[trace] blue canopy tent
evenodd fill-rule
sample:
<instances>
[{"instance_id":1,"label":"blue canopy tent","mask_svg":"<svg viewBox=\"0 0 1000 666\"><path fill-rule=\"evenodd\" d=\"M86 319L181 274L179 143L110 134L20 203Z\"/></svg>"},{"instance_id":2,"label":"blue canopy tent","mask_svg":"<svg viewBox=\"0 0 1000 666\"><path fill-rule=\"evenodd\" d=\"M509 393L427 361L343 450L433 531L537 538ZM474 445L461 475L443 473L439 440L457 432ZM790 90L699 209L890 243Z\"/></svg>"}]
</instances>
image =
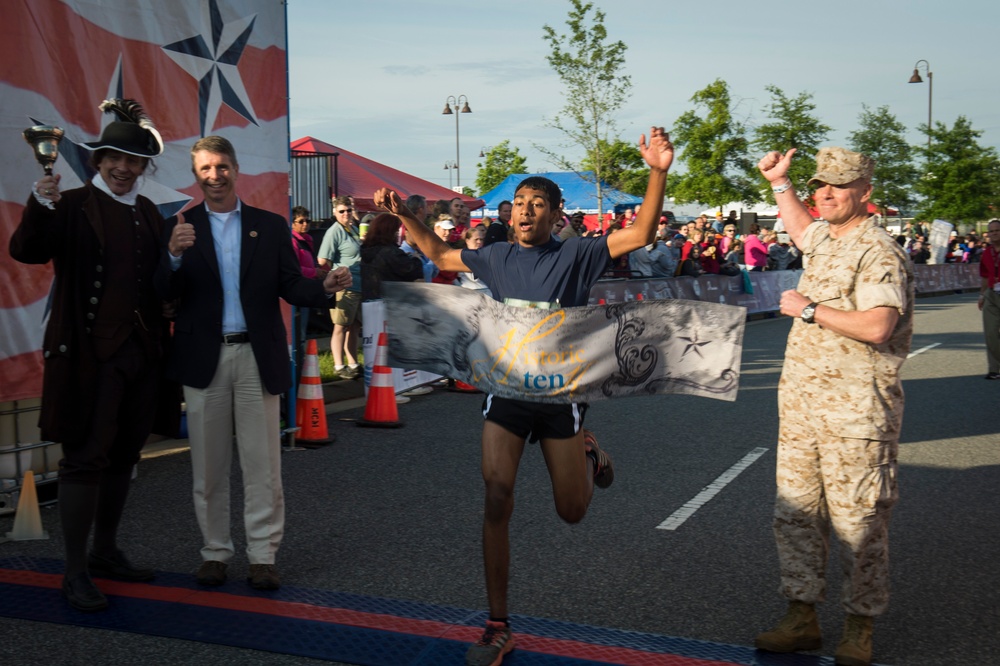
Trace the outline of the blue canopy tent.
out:
<instances>
[{"instance_id":1,"label":"blue canopy tent","mask_svg":"<svg viewBox=\"0 0 1000 666\"><path fill-rule=\"evenodd\" d=\"M501 201L513 199L515 189L522 180L530 176L541 176L554 181L560 188L565 201L564 210L569 213L580 211L591 216L599 213L593 172L547 172L530 174L512 174L491 190L480 197L485 203L485 208L475 212L475 217L496 215L498 206ZM605 213L612 208L616 213L642 203L642 197L627 194L606 185L602 187L602 207Z\"/></svg>"}]
</instances>

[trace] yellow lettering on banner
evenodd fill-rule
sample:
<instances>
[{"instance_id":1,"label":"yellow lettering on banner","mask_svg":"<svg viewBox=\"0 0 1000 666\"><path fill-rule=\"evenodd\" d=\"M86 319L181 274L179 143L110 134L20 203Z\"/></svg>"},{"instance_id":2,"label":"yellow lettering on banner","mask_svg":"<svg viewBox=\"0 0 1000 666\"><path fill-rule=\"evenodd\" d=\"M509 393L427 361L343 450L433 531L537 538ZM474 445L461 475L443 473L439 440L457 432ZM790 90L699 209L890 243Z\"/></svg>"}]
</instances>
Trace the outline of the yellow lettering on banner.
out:
<instances>
[{"instance_id":1,"label":"yellow lettering on banner","mask_svg":"<svg viewBox=\"0 0 1000 666\"><path fill-rule=\"evenodd\" d=\"M567 379L564 391L554 391L553 394L554 395L564 392L572 396L576 391L578 387L579 379L593 364L593 362L586 362L580 364L575 368Z\"/></svg>"},{"instance_id":2,"label":"yellow lettering on banner","mask_svg":"<svg viewBox=\"0 0 1000 666\"><path fill-rule=\"evenodd\" d=\"M516 371L520 376L513 380L529 392L552 395L567 394L571 396L578 390L580 379L594 363L586 360L586 350L569 344L568 349L558 350L533 350L528 348L555 333L565 323L565 311L556 311L540 321L519 338L516 327L509 330L502 336L501 345L490 353L489 359L472 360L473 377L476 381L485 374L491 375L496 383L506 385L512 383L511 373ZM518 370L518 358L522 358L522 365L532 371ZM493 361L488 371L483 367Z\"/></svg>"},{"instance_id":3,"label":"yellow lettering on banner","mask_svg":"<svg viewBox=\"0 0 1000 666\"><path fill-rule=\"evenodd\" d=\"M508 353L512 359L517 359L526 345L545 338L560 328L565 320L565 311L555 311L532 327L521 339L515 342L515 328L508 331L503 342L503 346L491 354L496 360L491 371L496 370ZM500 383L507 383L509 374L514 364L510 362L504 372Z\"/></svg>"},{"instance_id":4,"label":"yellow lettering on banner","mask_svg":"<svg viewBox=\"0 0 1000 666\"><path fill-rule=\"evenodd\" d=\"M490 368L490 374L492 374L508 354L515 336L516 330L512 328L505 334L502 346L498 349L491 353L491 357L496 359ZM496 381L501 384L507 384L507 379L512 365L511 363L501 378ZM477 365L474 361L473 366ZM517 358L515 353L514 358Z\"/></svg>"}]
</instances>

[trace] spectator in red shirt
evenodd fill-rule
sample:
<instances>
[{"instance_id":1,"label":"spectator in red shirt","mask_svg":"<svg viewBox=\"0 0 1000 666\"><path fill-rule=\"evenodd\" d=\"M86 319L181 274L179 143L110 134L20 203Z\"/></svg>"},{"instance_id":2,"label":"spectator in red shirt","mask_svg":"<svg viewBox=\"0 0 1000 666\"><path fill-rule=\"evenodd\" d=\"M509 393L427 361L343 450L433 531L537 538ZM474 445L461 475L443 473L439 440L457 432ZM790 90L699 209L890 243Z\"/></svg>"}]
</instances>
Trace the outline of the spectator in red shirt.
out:
<instances>
[{"instance_id":1,"label":"spectator in red shirt","mask_svg":"<svg viewBox=\"0 0 1000 666\"><path fill-rule=\"evenodd\" d=\"M982 310L988 360L988 372L984 379L991 380L1000 380L1000 219L994 218L988 223L987 244L982 254L980 263L981 291L977 306Z\"/></svg>"}]
</instances>

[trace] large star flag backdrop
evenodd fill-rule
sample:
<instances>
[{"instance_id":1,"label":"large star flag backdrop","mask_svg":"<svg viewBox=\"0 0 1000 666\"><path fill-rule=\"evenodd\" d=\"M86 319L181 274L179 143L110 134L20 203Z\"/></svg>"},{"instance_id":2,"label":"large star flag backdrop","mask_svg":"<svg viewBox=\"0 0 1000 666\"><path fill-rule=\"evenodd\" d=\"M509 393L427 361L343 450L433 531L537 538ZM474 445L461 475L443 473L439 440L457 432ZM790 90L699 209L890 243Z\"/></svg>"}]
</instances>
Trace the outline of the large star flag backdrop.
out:
<instances>
[{"instance_id":1,"label":"large star flag backdrop","mask_svg":"<svg viewBox=\"0 0 1000 666\"><path fill-rule=\"evenodd\" d=\"M214 133L227 137L236 147L240 168L238 192L246 203L287 215L289 183L286 32L285 3L272 0L5 0L0 5L0 152L0 288L0 401L20 400L41 395L41 344L46 306L52 280L52 266L27 266L9 258L9 240L18 223L33 182L43 174L21 132L34 124L55 125L66 130L54 172L61 175L61 189L76 188L93 176L81 143L96 140L110 118L97 109L103 98L123 97L137 100L150 116L164 139L165 154L155 159L141 190L168 217L201 198L190 167L190 147L197 139Z\"/></svg>"}]
</instances>

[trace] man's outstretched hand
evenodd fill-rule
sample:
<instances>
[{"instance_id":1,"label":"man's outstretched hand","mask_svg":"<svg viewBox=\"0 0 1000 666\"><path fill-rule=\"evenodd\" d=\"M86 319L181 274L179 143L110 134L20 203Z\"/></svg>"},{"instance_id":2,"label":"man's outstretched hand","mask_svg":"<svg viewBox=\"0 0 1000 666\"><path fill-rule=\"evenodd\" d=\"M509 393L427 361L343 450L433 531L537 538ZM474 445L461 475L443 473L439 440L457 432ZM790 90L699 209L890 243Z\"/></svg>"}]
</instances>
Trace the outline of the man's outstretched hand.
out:
<instances>
[{"instance_id":1,"label":"man's outstretched hand","mask_svg":"<svg viewBox=\"0 0 1000 666\"><path fill-rule=\"evenodd\" d=\"M641 134L638 146L643 158L650 168L668 172L674 158L674 147L663 127L651 127L649 140L647 144L645 134Z\"/></svg>"},{"instance_id":2,"label":"man's outstretched hand","mask_svg":"<svg viewBox=\"0 0 1000 666\"><path fill-rule=\"evenodd\" d=\"M398 215L401 213L405 205L397 193L393 190L389 188L380 188L373 194L373 199L376 206L389 212Z\"/></svg>"}]
</instances>

